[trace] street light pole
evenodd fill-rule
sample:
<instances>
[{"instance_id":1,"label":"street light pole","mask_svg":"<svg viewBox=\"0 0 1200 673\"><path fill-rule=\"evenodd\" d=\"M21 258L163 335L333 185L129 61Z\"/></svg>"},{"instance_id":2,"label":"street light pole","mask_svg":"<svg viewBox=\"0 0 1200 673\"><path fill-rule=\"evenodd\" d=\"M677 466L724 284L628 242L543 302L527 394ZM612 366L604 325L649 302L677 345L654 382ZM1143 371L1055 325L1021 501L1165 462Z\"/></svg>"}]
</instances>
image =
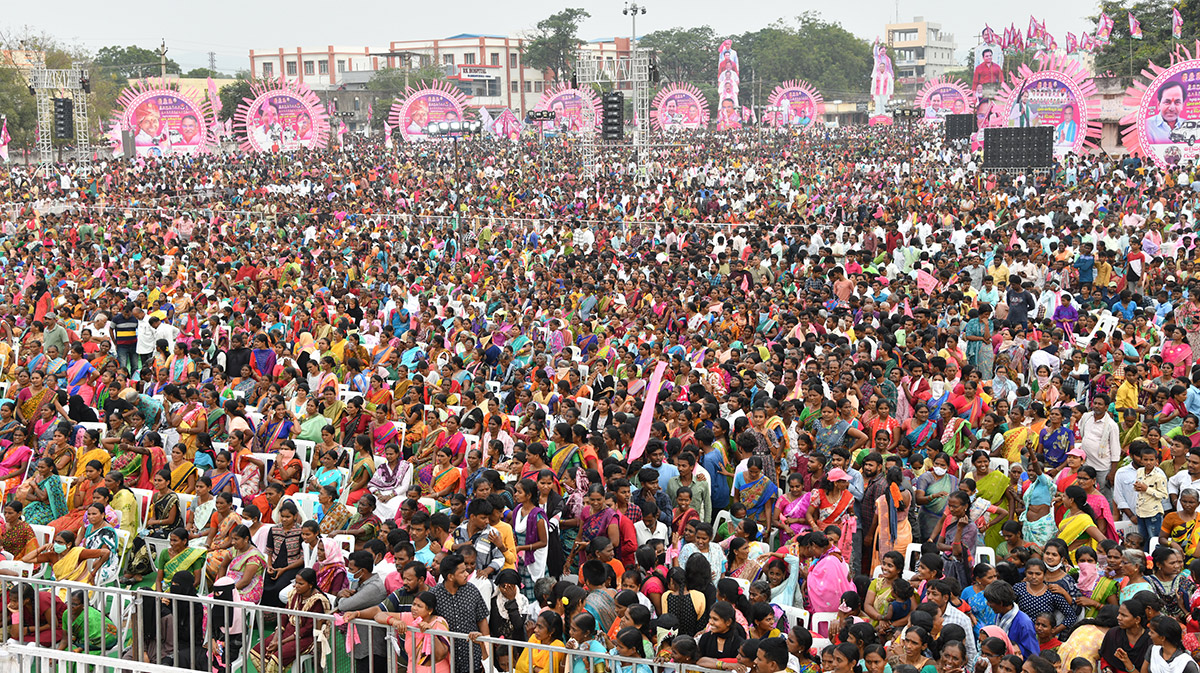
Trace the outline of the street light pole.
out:
<instances>
[{"instance_id":1,"label":"street light pole","mask_svg":"<svg viewBox=\"0 0 1200 673\"><path fill-rule=\"evenodd\" d=\"M631 54L636 52L637 44L636 17L639 13L644 15L646 12L646 7L635 2L630 2L626 1L623 13L631 17L632 21Z\"/></svg>"}]
</instances>

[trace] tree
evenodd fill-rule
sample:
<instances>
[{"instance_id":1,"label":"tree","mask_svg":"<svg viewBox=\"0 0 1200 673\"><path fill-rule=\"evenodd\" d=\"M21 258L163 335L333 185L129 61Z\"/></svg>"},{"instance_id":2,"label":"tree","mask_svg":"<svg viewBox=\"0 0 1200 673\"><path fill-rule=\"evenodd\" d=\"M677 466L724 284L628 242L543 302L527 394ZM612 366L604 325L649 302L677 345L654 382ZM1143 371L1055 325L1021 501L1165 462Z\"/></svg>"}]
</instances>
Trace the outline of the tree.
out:
<instances>
[{"instance_id":1,"label":"tree","mask_svg":"<svg viewBox=\"0 0 1200 673\"><path fill-rule=\"evenodd\" d=\"M217 93L223 106L218 118L222 121L231 119L244 99L253 98L252 83L249 79L239 79L221 87Z\"/></svg>"},{"instance_id":2,"label":"tree","mask_svg":"<svg viewBox=\"0 0 1200 673\"><path fill-rule=\"evenodd\" d=\"M133 79L155 77L160 75L160 57L157 51L136 46L121 47L117 46L110 46L99 49L94 60L95 65L103 70L111 70L126 78ZM166 59L166 73L179 74L181 70L178 64L172 59Z\"/></svg>"},{"instance_id":3,"label":"tree","mask_svg":"<svg viewBox=\"0 0 1200 673\"><path fill-rule=\"evenodd\" d=\"M666 30L655 31L638 39L638 46L655 49L660 73L666 81L699 83L703 81L715 81L716 74L718 38L710 26L706 25L692 28L674 28Z\"/></svg>"},{"instance_id":4,"label":"tree","mask_svg":"<svg viewBox=\"0 0 1200 673\"><path fill-rule=\"evenodd\" d=\"M391 109L396 100L395 98L380 98L373 103L374 114L371 123L371 130L383 130L383 126L390 114Z\"/></svg>"},{"instance_id":5,"label":"tree","mask_svg":"<svg viewBox=\"0 0 1200 673\"><path fill-rule=\"evenodd\" d=\"M870 44L846 30L839 24L826 21L816 12L806 12L796 18L796 25L780 21L760 30L734 38L734 46L739 52L740 74L744 101L752 98L761 106L772 88L784 80L805 79L827 98L846 98L865 94L868 90L872 57ZM744 95L751 86L754 96Z\"/></svg>"},{"instance_id":6,"label":"tree","mask_svg":"<svg viewBox=\"0 0 1200 673\"><path fill-rule=\"evenodd\" d=\"M1114 25L1108 44L1100 48L1096 55L1095 72L1099 74L1111 71L1116 75L1127 76L1139 74L1149 61L1164 67L1169 64L1174 45L1171 29L1171 10L1174 4L1165 0L1153 0L1131 3L1102 0L1099 8L1113 19ZM1178 6L1184 20L1181 44L1191 47L1199 33L1196 21L1200 20L1200 2L1183 2ZM1142 40L1131 40L1127 15L1131 11L1140 22L1144 36Z\"/></svg>"},{"instance_id":7,"label":"tree","mask_svg":"<svg viewBox=\"0 0 1200 673\"><path fill-rule=\"evenodd\" d=\"M226 79L230 77L226 74L206 68L193 68L193 69L182 75L187 78L206 78L211 77L215 79Z\"/></svg>"},{"instance_id":8,"label":"tree","mask_svg":"<svg viewBox=\"0 0 1200 673\"><path fill-rule=\"evenodd\" d=\"M446 75L443 67L435 64L431 64L412 69L394 68L385 68L376 72L366 86L370 90L385 93L398 97L403 95L408 86L414 87L422 82L431 82L443 79Z\"/></svg>"},{"instance_id":9,"label":"tree","mask_svg":"<svg viewBox=\"0 0 1200 673\"><path fill-rule=\"evenodd\" d=\"M523 61L531 67L542 70L553 70L556 81L565 81L569 79L569 73L574 57L574 52L582 42L578 37L579 24L585 19L591 17L590 13L581 8L567 8L537 23L535 29L526 35L527 41L523 49Z\"/></svg>"}]
</instances>

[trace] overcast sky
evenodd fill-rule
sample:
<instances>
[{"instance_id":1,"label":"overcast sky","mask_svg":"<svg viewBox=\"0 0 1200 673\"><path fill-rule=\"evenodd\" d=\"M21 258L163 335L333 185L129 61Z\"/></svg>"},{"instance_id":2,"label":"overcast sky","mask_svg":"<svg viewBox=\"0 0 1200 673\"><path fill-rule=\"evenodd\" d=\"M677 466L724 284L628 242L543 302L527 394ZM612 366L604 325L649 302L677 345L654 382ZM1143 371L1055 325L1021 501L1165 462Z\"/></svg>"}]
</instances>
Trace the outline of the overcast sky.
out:
<instances>
[{"instance_id":1,"label":"overcast sky","mask_svg":"<svg viewBox=\"0 0 1200 673\"><path fill-rule=\"evenodd\" d=\"M456 2L337 2L305 0L283 2L233 1L136 3L125 0L57 0L51 3L11 1L0 15L0 27L15 31L24 26L93 48L115 44L156 48L165 37L170 55L186 70L209 65L207 51L216 52L218 70L231 72L248 67L248 50L321 46L386 46L390 40L439 38L463 32L516 36L563 6L583 7L593 15L583 24L580 37L586 40L630 34L630 20L622 14L622 0L460 0ZM709 24L719 33L737 33L762 27L780 18L789 18L807 10L815 10L863 38L883 37L883 27L898 14L903 21L920 15L953 33L963 57L987 21L996 29L1013 22L1025 30L1030 13L1035 11L1062 45L1067 31L1078 34L1095 28L1085 17L1095 12L1098 5L1094 0L1013 0L1003 3L932 0L860 0L853 2L777 2L766 0L723 1L711 0L643 0L648 14L638 17L638 34L673 27Z\"/></svg>"}]
</instances>

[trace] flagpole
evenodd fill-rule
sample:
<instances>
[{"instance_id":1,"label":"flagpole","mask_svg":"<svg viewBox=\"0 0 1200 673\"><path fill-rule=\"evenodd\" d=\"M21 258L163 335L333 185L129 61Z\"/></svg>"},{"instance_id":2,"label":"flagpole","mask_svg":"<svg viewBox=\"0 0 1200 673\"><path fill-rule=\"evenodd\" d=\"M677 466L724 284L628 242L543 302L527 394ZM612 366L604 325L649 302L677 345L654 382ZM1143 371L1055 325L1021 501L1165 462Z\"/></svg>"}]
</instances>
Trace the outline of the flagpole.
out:
<instances>
[{"instance_id":1,"label":"flagpole","mask_svg":"<svg viewBox=\"0 0 1200 673\"><path fill-rule=\"evenodd\" d=\"M1132 48L1133 36L1131 31L1128 41L1129 45L1129 76L1133 78L1133 63Z\"/></svg>"}]
</instances>

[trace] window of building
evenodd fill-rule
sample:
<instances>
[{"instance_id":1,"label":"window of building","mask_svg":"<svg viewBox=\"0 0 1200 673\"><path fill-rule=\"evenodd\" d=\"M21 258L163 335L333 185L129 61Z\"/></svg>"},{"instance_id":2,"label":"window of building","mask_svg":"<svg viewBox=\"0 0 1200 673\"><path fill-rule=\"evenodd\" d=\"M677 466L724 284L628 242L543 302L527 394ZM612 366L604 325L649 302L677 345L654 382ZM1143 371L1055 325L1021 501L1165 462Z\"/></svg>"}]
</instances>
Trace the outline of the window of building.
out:
<instances>
[{"instance_id":1,"label":"window of building","mask_svg":"<svg viewBox=\"0 0 1200 673\"><path fill-rule=\"evenodd\" d=\"M490 65L495 66L500 66L500 53L496 52L491 53L489 58L490 60Z\"/></svg>"},{"instance_id":2,"label":"window of building","mask_svg":"<svg viewBox=\"0 0 1200 673\"><path fill-rule=\"evenodd\" d=\"M286 64L286 74L289 76L295 76L297 73L297 65L295 61L287 61Z\"/></svg>"},{"instance_id":3,"label":"window of building","mask_svg":"<svg viewBox=\"0 0 1200 673\"><path fill-rule=\"evenodd\" d=\"M515 53L509 53L509 68L518 68L518 55Z\"/></svg>"},{"instance_id":4,"label":"window of building","mask_svg":"<svg viewBox=\"0 0 1200 673\"><path fill-rule=\"evenodd\" d=\"M315 66L314 62L310 60L306 60L304 63L304 75L315 75Z\"/></svg>"},{"instance_id":5,"label":"window of building","mask_svg":"<svg viewBox=\"0 0 1200 673\"><path fill-rule=\"evenodd\" d=\"M454 65L455 61L454 54L443 54L443 63L446 65Z\"/></svg>"},{"instance_id":6,"label":"window of building","mask_svg":"<svg viewBox=\"0 0 1200 673\"><path fill-rule=\"evenodd\" d=\"M527 93L531 93L532 91L532 82L528 81L524 81L524 92Z\"/></svg>"},{"instance_id":7,"label":"window of building","mask_svg":"<svg viewBox=\"0 0 1200 673\"><path fill-rule=\"evenodd\" d=\"M486 95L490 97L498 97L501 93L501 87L499 79L491 79L486 81Z\"/></svg>"},{"instance_id":8,"label":"window of building","mask_svg":"<svg viewBox=\"0 0 1200 673\"><path fill-rule=\"evenodd\" d=\"M343 59L337 59L337 73L341 73L345 72L346 68L346 61Z\"/></svg>"},{"instance_id":9,"label":"window of building","mask_svg":"<svg viewBox=\"0 0 1200 673\"><path fill-rule=\"evenodd\" d=\"M466 65L475 65L475 55L473 52L469 52L464 54L463 63Z\"/></svg>"},{"instance_id":10,"label":"window of building","mask_svg":"<svg viewBox=\"0 0 1200 673\"><path fill-rule=\"evenodd\" d=\"M269 78L273 76L273 63L269 62L262 63L262 76L265 78Z\"/></svg>"},{"instance_id":11,"label":"window of building","mask_svg":"<svg viewBox=\"0 0 1200 673\"><path fill-rule=\"evenodd\" d=\"M360 109L360 99L357 97L354 98L354 103L353 107L354 111L359 111Z\"/></svg>"},{"instance_id":12,"label":"window of building","mask_svg":"<svg viewBox=\"0 0 1200 673\"><path fill-rule=\"evenodd\" d=\"M319 60L318 63L318 68L319 74L323 75L327 75L329 72L329 64L328 60Z\"/></svg>"},{"instance_id":13,"label":"window of building","mask_svg":"<svg viewBox=\"0 0 1200 673\"><path fill-rule=\"evenodd\" d=\"M534 92L539 92L539 93L543 91L543 82L539 80L533 82Z\"/></svg>"},{"instance_id":14,"label":"window of building","mask_svg":"<svg viewBox=\"0 0 1200 673\"><path fill-rule=\"evenodd\" d=\"M518 81L514 80L510 82L510 89L511 93L520 93L520 86Z\"/></svg>"}]
</instances>

